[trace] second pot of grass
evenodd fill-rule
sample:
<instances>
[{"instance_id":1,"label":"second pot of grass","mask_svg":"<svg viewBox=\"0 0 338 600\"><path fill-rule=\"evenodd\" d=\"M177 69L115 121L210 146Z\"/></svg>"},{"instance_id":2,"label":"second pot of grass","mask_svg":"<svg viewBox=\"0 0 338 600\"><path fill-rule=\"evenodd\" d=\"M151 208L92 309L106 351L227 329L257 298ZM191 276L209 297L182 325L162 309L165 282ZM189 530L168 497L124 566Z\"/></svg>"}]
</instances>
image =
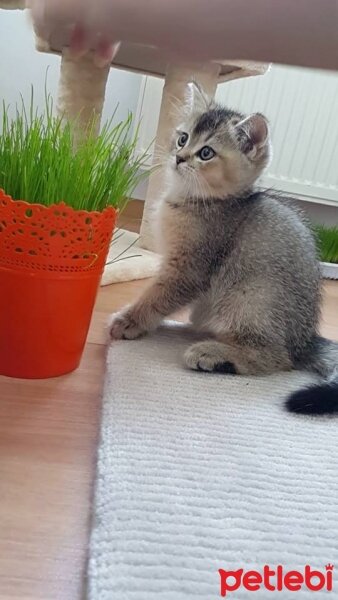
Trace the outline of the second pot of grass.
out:
<instances>
[{"instance_id":1,"label":"second pot of grass","mask_svg":"<svg viewBox=\"0 0 338 600\"><path fill-rule=\"evenodd\" d=\"M104 127L98 138L93 135L94 123L75 150L73 142L72 126L53 116L48 101L46 112L40 115L31 108L28 115L24 107L11 120L5 107L3 111L2 131L0 138L0 374L13 377L30 378L42 378L58 376L74 370L79 364L85 344L95 300L115 225L117 213L144 173L145 157L135 158L136 136L133 132L131 117L115 126L110 123Z\"/></svg>"},{"instance_id":2,"label":"second pot of grass","mask_svg":"<svg viewBox=\"0 0 338 600\"><path fill-rule=\"evenodd\" d=\"M322 277L329 279L338 279L338 226L329 227L321 225L317 225L314 229L321 263Z\"/></svg>"}]
</instances>

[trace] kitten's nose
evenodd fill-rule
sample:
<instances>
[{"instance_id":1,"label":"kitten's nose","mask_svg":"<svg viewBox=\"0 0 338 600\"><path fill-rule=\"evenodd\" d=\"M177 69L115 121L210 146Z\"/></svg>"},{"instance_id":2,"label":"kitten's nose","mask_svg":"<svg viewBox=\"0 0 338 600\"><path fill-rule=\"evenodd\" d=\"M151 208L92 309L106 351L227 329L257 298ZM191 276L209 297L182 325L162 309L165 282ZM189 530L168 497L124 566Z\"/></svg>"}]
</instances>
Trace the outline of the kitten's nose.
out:
<instances>
[{"instance_id":1,"label":"kitten's nose","mask_svg":"<svg viewBox=\"0 0 338 600\"><path fill-rule=\"evenodd\" d=\"M176 164L178 165L184 162L186 162L186 159L179 155L176 155Z\"/></svg>"}]
</instances>

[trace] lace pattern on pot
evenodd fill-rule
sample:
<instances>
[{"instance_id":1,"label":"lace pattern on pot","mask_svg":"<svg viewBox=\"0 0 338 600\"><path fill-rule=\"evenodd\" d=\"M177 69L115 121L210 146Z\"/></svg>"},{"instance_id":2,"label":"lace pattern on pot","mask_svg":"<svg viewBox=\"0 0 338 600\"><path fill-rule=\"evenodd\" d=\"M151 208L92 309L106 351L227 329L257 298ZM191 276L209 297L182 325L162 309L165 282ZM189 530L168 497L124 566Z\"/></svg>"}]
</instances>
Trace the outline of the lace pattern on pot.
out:
<instances>
[{"instance_id":1,"label":"lace pattern on pot","mask_svg":"<svg viewBox=\"0 0 338 600\"><path fill-rule=\"evenodd\" d=\"M102 270L104 266L116 219L116 210L111 206L100 212L77 211L63 203L51 206L31 204L19 200L15 201L0 189L0 266L14 268L18 270L72 272L84 272Z\"/></svg>"}]
</instances>

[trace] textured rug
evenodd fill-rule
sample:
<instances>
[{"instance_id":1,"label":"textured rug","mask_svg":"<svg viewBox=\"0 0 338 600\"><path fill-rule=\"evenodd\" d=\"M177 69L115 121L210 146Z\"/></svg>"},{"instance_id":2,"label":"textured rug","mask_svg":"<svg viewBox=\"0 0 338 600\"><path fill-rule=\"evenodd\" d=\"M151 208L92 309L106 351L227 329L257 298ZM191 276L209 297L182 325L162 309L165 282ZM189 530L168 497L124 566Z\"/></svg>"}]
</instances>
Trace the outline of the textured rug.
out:
<instances>
[{"instance_id":1,"label":"textured rug","mask_svg":"<svg viewBox=\"0 0 338 600\"><path fill-rule=\"evenodd\" d=\"M238 600L253 598L306 599L336 597L338 586L335 574L338 568L338 420L290 415L284 411L283 400L287 394L310 380L306 374L289 373L263 378L247 378L190 372L182 366L182 352L192 340L191 334L181 327L169 327L141 340L114 343L109 350L104 394L103 415L88 575L88 599L93 600L215 600L222 597ZM319 589L316 593L308 589L306 582ZM333 579L333 593L329 595L330 579ZM300 586L300 591L289 591L292 586ZM333 571L324 567L329 564L336 565ZM279 586L281 591L273 593L271 588ZM289 570L300 572L287 576ZM227 573L235 570L234 578Z\"/></svg>"}]
</instances>

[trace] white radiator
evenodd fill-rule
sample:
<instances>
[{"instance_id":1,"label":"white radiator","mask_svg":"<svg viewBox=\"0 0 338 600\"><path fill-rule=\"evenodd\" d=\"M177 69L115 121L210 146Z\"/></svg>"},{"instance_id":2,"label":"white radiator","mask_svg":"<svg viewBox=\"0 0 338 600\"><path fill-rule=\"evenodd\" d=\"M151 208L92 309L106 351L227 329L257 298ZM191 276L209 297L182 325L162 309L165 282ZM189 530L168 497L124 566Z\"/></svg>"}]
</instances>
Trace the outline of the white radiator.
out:
<instances>
[{"instance_id":1,"label":"white radiator","mask_svg":"<svg viewBox=\"0 0 338 600\"><path fill-rule=\"evenodd\" d=\"M271 124L274 155L271 165L262 180L264 185L302 196L312 198L327 203L338 203L338 73L286 67L274 65L265 76L239 80L220 85L216 98L232 108L241 110L246 113L261 112L267 116Z\"/></svg>"},{"instance_id":2,"label":"white radiator","mask_svg":"<svg viewBox=\"0 0 338 600\"><path fill-rule=\"evenodd\" d=\"M218 86L217 99L232 108L240 110L246 113L261 112L267 116L271 124L274 153L274 158L261 183L267 187L279 189L306 199L329 204L338 204L338 73L274 65L266 75L229 82ZM144 77L138 115L142 117L139 144L140 150L145 150L155 137L159 113L163 82L151 77Z\"/></svg>"}]
</instances>

